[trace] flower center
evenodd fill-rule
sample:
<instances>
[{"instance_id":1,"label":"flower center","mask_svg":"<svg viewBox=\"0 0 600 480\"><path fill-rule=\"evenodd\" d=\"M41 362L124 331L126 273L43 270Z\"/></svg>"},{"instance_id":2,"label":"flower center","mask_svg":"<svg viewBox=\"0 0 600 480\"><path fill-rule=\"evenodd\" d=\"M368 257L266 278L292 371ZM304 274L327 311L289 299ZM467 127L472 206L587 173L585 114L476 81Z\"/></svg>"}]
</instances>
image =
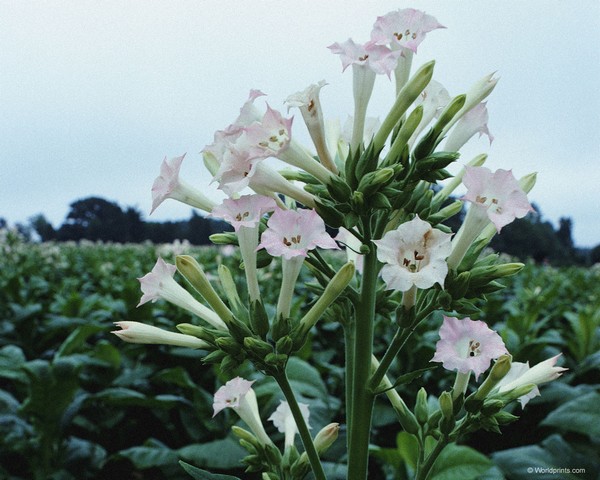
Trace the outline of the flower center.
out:
<instances>
[{"instance_id":1,"label":"flower center","mask_svg":"<svg viewBox=\"0 0 600 480\"><path fill-rule=\"evenodd\" d=\"M247 210L246 212L240 213L239 212L236 216L236 221L241 221L249 216L249 212Z\"/></svg>"},{"instance_id":2,"label":"flower center","mask_svg":"<svg viewBox=\"0 0 600 480\"><path fill-rule=\"evenodd\" d=\"M286 237L283 238L283 242L285 246L290 247L293 245L297 245L300 244L301 240L301 236L299 233L298 235L290 237L290 240Z\"/></svg>"},{"instance_id":3,"label":"flower center","mask_svg":"<svg viewBox=\"0 0 600 480\"><path fill-rule=\"evenodd\" d=\"M478 195L476 198L476 202L486 208L495 211L495 213L501 214L503 210L499 205L499 201L497 198Z\"/></svg>"},{"instance_id":4,"label":"flower center","mask_svg":"<svg viewBox=\"0 0 600 480\"><path fill-rule=\"evenodd\" d=\"M403 266L407 268L411 272L415 272L419 270L420 262L426 257L422 254L421 254L416 250L414 250L413 255L413 259L411 259L404 257L403 262Z\"/></svg>"},{"instance_id":5,"label":"flower center","mask_svg":"<svg viewBox=\"0 0 600 480\"><path fill-rule=\"evenodd\" d=\"M358 60L362 62L362 61L366 61L369 57L368 53L367 55L366 53L365 55L358 58Z\"/></svg>"},{"instance_id":6,"label":"flower center","mask_svg":"<svg viewBox=\"0 0 600 480\"><path fill-rule=\"evenodd\" d=\"M475 340L469 340L468 349L468 357L475 357L480 355L481 353L481 349L480 351L481 343Z\"/></svg>"}]
</instances>

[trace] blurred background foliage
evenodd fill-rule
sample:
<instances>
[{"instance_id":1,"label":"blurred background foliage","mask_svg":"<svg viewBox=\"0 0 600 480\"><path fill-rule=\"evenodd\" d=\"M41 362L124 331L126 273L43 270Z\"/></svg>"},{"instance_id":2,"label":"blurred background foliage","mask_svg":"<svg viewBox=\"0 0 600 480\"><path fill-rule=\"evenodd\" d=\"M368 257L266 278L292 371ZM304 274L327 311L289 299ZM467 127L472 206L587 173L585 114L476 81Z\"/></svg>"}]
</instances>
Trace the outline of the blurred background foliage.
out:
<instances>
[{"instance_id":1,"label":"blurred background foliage","mask_svg":"<svg viewBox=\"0 0 600 480\"><path fill-rule=\"evenodd\" d=\"M210 275L220 262L237 271L241 259L232 247L195 247L186 241L167 244L120 244L82 240L78 242L32 242L16 230L0 229L0 479L189 479L177 460L215 471L255 478L242 472L239 461L246 454L230 435L230 426L239 420L228 412L212 419L212 394L224 380L215 367L202 365L202 351L162 346L125 344L109 333L114 321L141 321L172 330L177 323L196 321L185 312L162 301L136 308L141 294L137 280L151 269L159 255L172 264L179 253L194 255ZM516 361L536 363L563 351L563 364L570 369L560 380L541 388L542 396L531 401L523 412L518 404L511 412L521 418L498 433L478 432L444 454L464 461L461 472L445 469L442 455L433 473L433 479L531 479L527 467L582 468L588 473L564 475L559 478L594 478L600 467L599 451L600 427L600 267L550 266L578 253L567 234L571 224L566 221L551 237L562 246L563 257L544 256L539 264L531 261L520 275L505 281L506 288L482 301L480 317L500 333ZM293 385L303 402L310 404L312 431L344 418L343 333L337 317L344 310L335 310L318 324L318 330L289 368ZM381 397L374 416L371 479L411 479L414 462L414 438L401 431L390 405ZM434 314L426 325L421 325L392 367L391 376L430 365L442 314ZM409 404L422 384L432 396L452 387L453 375L437 367L399 389ZM273 382L243 365L237 374L257 380L255 385L265 422L282 398ZM279 266L275 261L258 272L266 302L275 305L280 277ZM343 428L339 440L325 455L330 478L343 478L345 441ZM294 313L304 309L316 297L305 269L298 285ZM391 340L390 319L381 314L376 331L380 353ZM548 231L541 219L531 218L531 228ZM327 257L333 264L344 262L343 251ZM267 430L278 441L281 436L268 421Z\"/></svg>"}]
</instances>

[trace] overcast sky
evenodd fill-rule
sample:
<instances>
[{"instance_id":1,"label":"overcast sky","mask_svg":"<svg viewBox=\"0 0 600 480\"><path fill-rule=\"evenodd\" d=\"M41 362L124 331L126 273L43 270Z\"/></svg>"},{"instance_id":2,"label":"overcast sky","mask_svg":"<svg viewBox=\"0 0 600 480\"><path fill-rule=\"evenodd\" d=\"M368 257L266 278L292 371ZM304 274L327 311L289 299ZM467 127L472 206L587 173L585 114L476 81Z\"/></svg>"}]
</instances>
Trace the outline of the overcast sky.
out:
<instances>
[{"instance_id":1,"label":"overcast sky","mask_svg":"<svg viewBox=\"0 0 600 480\"><path fill-rule=\"evenodd\" d=\"M366 41L376 17L401 7L415 7L435 16L447 29L430 33L415 56L414 67L436 58L435 78L454 95L465 92L471 84L487 73L497 71L501 81L488 101L490 131L496 136L491 148L485 138L474 140L462 151L465 161L482 152L489 153L489 168L512 168L517 178L533 171L539 172L538 183L530 197L554 225L562 215L573 218L575 242L581 247L600 244L600 113L600 4L597 0L459 1L448 0L403 2L393 1L292 0L136 1L48 1L0 0L0 216L13 223L42 212L56 227L64 221L70 202L93 194L149 213L151 204L150 189L163 157L187 154L181 175L205 191L213 191L198 152L212 140L213 133L232 122L252 87L264 91L271 106L282 109L285 97L324 78L328 83L321 96L326 117L344 118L352 113L351 72L342 73L340 60L325 47L351 37L358 42ZM394 86L386 77L379 77L369 114L383 118L391 103ZM168 200L150 218L158 220L189 218L190 208ZM299 113L294 123L294 134L307 139Z\"/></svg>"}]
</instances>

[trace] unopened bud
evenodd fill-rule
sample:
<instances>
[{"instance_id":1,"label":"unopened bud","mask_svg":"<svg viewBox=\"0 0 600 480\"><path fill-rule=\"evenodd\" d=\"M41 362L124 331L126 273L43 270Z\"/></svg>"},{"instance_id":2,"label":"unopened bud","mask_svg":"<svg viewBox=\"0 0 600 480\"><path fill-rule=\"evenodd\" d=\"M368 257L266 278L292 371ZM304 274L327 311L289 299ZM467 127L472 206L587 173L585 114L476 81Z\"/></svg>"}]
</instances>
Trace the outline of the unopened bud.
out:
<instances>
[{"instance_id":1,"label":"unopened bud","mask_svg":"<svg viewBox=\"0 0 600 480\"><path fill-rule=\"evenodd\" d=\"M380 150L385 143L389 135L400 119L430 82L432 78L435 62L431 61L422 66L410 79L398 93L396 100L390 111L384 120L379 130L372 141L376 149Z\"/></svg>"},{"instance_id":2,"label":"unopened bud","mask_svg":"<svg viewBox=\"0 0 600 480\"><path fill-rule=\"evenodd\" d=\"M500 400L491 400L493 401L486 402L483 406L481 410L482 413L487 416L491 416L496 414L501 411L504 406L504 402Z\"/></svg>"},{"instance_id":3,"label":"unopened bud","mask_svg":"<svg viewBox=\"0 0 600 480\"><path fill-rule=\"evenodd\" d=\"M293 341L291 337L286 335L278 340L277 339L276 345L276 349L277 353L280 353L288 355L290 354L293 348Z\"/></svg>"},{"instance_id":4,"label":"unopened bud","mask_svg":"<svg viewBox=\"0 0 600 480\"><path fill-rule=\"evenodd\" d=\"M264 358L268 355L273 353L273 349L271 345L261 340L251 337L245 337L243 341L245 348L259 358Z\"/></svg>"},{"instance_id":5,"label":"unopened bud","mask_svg":"<svg viewBox=\"0 0 600 480\"><path fill-rule=\"evenodd\" d=\"M344 265L334 276L323 292L321 296L317 301L300 321L300 334L305 336L316 323L325 311L344 290L354 277L355 267L353 262L349 262Z\"/></svg>"},{"instance_id":6,"label":"unopened bud","mask_svg":"<svg viewBox=\"0 0 600 480\"><path fill-rule=\"evenodd\" d=\"M316 450L318 454L322 454L335 442L338 437L339 429L339 423L330 423L318 432L314 440L314 445Z\"/></svg>"},{"instance_id":7,"label":"unopened bud","mask_svg":"<svg viewBox=\"0 0 600 480\"><path fill-rule=\"evenodd\" d=\"M386 168L382 168L364 175L359 183L358 190L366 196L369 196L387 184L391 180L395 173L393 168L387 167Z\"/></svg>"},{"instance_id":8,"label":"unopened bud","mask_svg":"<svg viewBox=\"0 0 600 480\"><path fill-rule=\"evenodd\" d=\"M238 239L236 234L232 233L220 233L216 234L209 235L209 239L213 244L220 245L238 245Z\"/></svg>"},{"instance_id":9,"label":"unopened bud","mask_svg":"<svg viewBox=\"0 0 600 480\"><path fill-rule=\"evenodd\" d=\"M440 409L442 414L445 419L454 418L453 407L453 402L451 394L446 391L440 395L439 400Z\"/></svg>"},{"instance_id":10,"label":"unopened bud","mask_svg":"<svg viewBox=\"0 0 600 480\"><path fill-rule=\"evenodd\" d=\"M241 345L235 340L231 337L220 337L215 340L216 345L222 350L231 355L238 355L241 351Z\"/></svg>"},{"instance_id":11,"label":"unopened bud","mask_svg":"<svg viewBox=\"0 0 600 480\"><path fill-rule=\"evenodd\" d=\"M240 440L244 440L256 448L260 448L260 443L254 435L250 432L238 426L235 425L231 427L233 434L237 436Z\"/></svg>"},{"instance_id":12,"label":"unopened bud","mask_svg":"<svg viewBox=\"0 0 600 480\"><path fill-rule=\"evenodd\" d=\"M415 415L418 421L421 425L425 425L427 423L429 415L426 390L422 387L419 391L417 395L415 407Z\"/></svg>"},{"instance_id":13,"label":"unopened bud","mask_svg":"<svg viewBox=\"0 0 600 480\"><path fill-rule=\"evenodd\" d=\"M532 190L536 183L537 177L537 172L533 172L519 179L519 185L524 192L528 193Z\"/></svg>"},{"instance_id":14,"label":"unopened bud","mask_svg":"<svg viewBox=\"0 0 600 480\"><path fill-rule=\"evenodd\" d=\"M176 325L176 328L182 333L187 335L191 335L203 340L214 345L216 338L214 334L204 327L186 323Z\"/></svg>"},{"instance_id":15,"label":"unopened bud","mask_svg":"<svg viewBox=\"0 0 600 480\"><path fill-rule=\"evenodd\" d=\"M221 299L212 286L205 273L198 262L193 257L186 255L178 255L176 258L176 265L177 269L197 292L205 299L212 308L226 324L231 321L233 314Z\"/></svg>"}]
</instances>

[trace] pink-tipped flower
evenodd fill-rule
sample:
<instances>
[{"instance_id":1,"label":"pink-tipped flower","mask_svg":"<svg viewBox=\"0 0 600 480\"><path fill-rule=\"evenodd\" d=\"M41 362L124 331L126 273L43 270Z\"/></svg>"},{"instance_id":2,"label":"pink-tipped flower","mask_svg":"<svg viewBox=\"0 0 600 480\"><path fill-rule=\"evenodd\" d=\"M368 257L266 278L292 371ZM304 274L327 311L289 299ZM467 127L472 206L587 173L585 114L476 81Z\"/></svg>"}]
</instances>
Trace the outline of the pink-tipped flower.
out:
<instances>
[{"instance_id":1,"label":"pink-tipped flower","mask_svg":"<svg viewBox=\"0 0 600 480\"><path fill-rule=\"evenodd\" d=\"M335 54L339 54L342 62L343 71L350 65L364 67L368 68L377 74L384 74L390 77L391 73L396 67L401 51L394 51L382 45L377 45L373 42L368 42L364 44L357 44L351 38L341 44L337 42L327 47Z\"/></svg>"},{"instance_id":2,"label":"pink-tipped flower","mask_svg":"<svg viewBox=\"0 0 600 480\"><path fill-rule=\"evenodd\" d=\"M506 376L496 386L498 393L502 394L509 393L517 388L532 384L537 385L531 392L518 398L522 408L533 398L541 395L537 386L554 380L561 376L564 371L569 369L556 366L557 360L563 354L559 354L535 365L534 367L529 367L529 362L523 363L517 362L513 362L510 370Z\"/></svg>"},{"instance_id":3,"label":"pink-tipped flower","mask_svg":"<svg viewBox=\"0 0 600 480\"><path fill-rule=\"evenodd\" d=\"M462 198L472 203L472 207L479 216L486 215L495 226L498 232L517 218L522 218L533 210L524 192L510 170L500 169L493 173L487 167L471 167L467 166L463 181L468 193Z\"/></svg>"},{"instance_id":4,"label":"pink-tipped flower","mask_svg":"<svg viewBox=\"0 0 600 480\"><path fill-rule=\"evenodd\" d=\"M315 210L300 209L296 210L288 210L276 209L267 223L267 230L262 234L259 248L265 248L271 256L281 256L286 259L297 257L307 257L308 251L317 247L329 249L335 249L339 248L335 242L326 231L324 222Z\"/></svg>"},{"instance_id":5,"label":"pink-tipped flower","mask_svg":"<svg viewBox=\"0 0 600 480\"><path fill-rule=\"evenodd\" d=\"M454 127L445 143L444 151L457 151L472 138L478 132L480 137L485 134L488 138L491 144L494 138L490 132L487 124L489 117L488 111L486 106L486 102L481 102L464 115Z\"/></svg>"},{"instance_id":6,"label":"pink-tipped flower","mask_svg":"<svg viewBox=\"0 0 600 480\"><path fill-rule=\"evenodd\" d=\"M293 118L284 118L281 113L267 105L267 110L260 122L254 122L245 129L250 143L257 146L265 152L265 156L279 156L289 145L291 138L291 130Z\"/></svg>"},{"instance_id":7,"label":"pink-tipped flower","mask_svg":"<svg viewBox=\"0 0 600 480\"><path fill-rule=\"evenodd\" d=\"M381 239L373 241L378 246L377 255L378 259L385 264L381 271L382 277L388 288L404 292L409 290L413 285L421 289L429 288L437 283L442 286L448 271L448 267L445 260L451 250L451 235L435 229L416 215L414 219L401 225L395 230L387 232Z\"/></svg>"},{"instance_id":8,"label":"pink-tipped flower","mask_svg":"<svg viewBox=\"0 0 600 480\"><path fill-rule=\"evenodd\" d=\"M138 307L150 301L155 302L161 298L171 303L187 310L203 319L217 329L225 330L226 326L216 313L196 300L191 294L175 281L173 277L177 266L166 263L162 258L158 258L156 263L151 272L138 279L140 281L141 289L143 294L138 305Z\"/></svg>"},{"instance_id":9,"label":"pink-tipped flower","mask_svg":"<svg viewBox=\"0 0 600 480\"><path fill-rule=\"evenodd\" d=\"M207 348L209 344L193 336L168 331L149 325L138 322L126 321L114 322L121 330L117 330L111 332L124 341L129 343L148 344L159 344L181 346L195 349L200 348Z\"/></svg>"},{"instance_id":10,"label":"pink-tipped flower","mask_svg":"<svg viewBox=\"0 0 600 480\"><path fill-rule=\"evenodd\" d=\"M251 387L254 382L246 380L240 377L236 377L225 384L218 389L214 396L213 408L214 412L213 417L226 408L232 408L238 415L250 428L260 442L264 445L272 443L265 431L261 421L255 392Z\"/></svg>"},{"instance_id":11,"label":"pink-tipped flower","mask_svg":"<svg viewBox=\"0 0 600 480\"><path fill-rule=\"evenodd\" d=\"M161 165L160 175L156 178L152 187L152 208L150 213L152 214L159 205L167 198L171 198L208 212L212 210L214 202L209 199L198 190L194 188L179 178L179 174L182 162L186 154L176 157L168 161L166 156Z\"/></svg>"},{"instance_id":12,"label":"pink-tipped flower","mask_svg":"<svg viewBox=\"0 0 600 480\"><path fill-rule=\"evenodd\" d=\"M436 29L445 27L438 22L434 17L421 11L410 8L406 8L391 12L383 16L378 17L373 27L371 35L372 41L378 45L390 45L410 50L412 52L417 53L417 48L424 39L427 33Z\"/></svg>"},{"instance_id":13,"label":"pink-tipped flower","mask_svg":"<svg viewBox=\"0 0 600 480\"><path fill-rule=\"evenodd\" d=\"M280 404L275 411L271 415L267 420L271 420L280 433L284 433L285 437L284 443L286 448L294 444L294 439L298 429L294 418L287 401L281 400ZM301 412L305 422L309 429L311 428L309 424L309 418L310 414L308 405L303 403L298 403Z\"/></svg>"},{"instance_id":14,"label":"pink-tipped flower","mask_svg":"<svg viewBox=\"0 0 600 480\"><path fill-rule=\"evenodd\" d=\"M444 316L444 320L439 332L440 338L436 345L436 351L431 361L436 362L442 362L443 367L448 370L455 370L462 374L466 374L472 371L477 379L479 375L488 369L492 360L508 352L500 336L488 327L484 321L474 321L469 318L461 319Z\"/></svg>"},{"instance_id":15,"label":"pink-tipped flower","mask_svg":"<svg viewBox=\"0 0 600 480\"><path fill-rule=\"evenodd\" d=\"M273 211L276 207L276 203L273 198L260 195L245 195L235 199L225 199L222 204L214 207L210 216L223 219L232 225L238 233L241 227L250 228L256 227L265 213Z\"/></svg>"},{"instance_id":16,"label":"pink-tipped flower","mask_svg":"<svg viewBox=\"0 0 600 480\"><path fill-rule=\"evenodd\" d=\"M290 107L295 107L299 108L321 162L327 169L334 173L337 173L337 169L331 157L326 141L323 114L319 94L322 87L326 85L326 81L321 81L317 84L311 84L304 90L291 95L287 98L285 102L288 106L288 112Z\"/></svg>"},{"instance_id":17,"label":"pink-tipped flower","mask_svg":"<svg viewBox=\"0 0 600 480\"><path fill-rule=\"evenodd\" d=\"M213 209L212 216L222 218L230 223L237 233L240 249L245 268L244 267L250 299L254 301L260 299L260 292L256 267L256 251L258 243L259 223L265 213L272 211L276 208L276 203L273 198L260 195L245 195L237 199L227 199L220 205Z\"/></svg>"}]
</instances>

